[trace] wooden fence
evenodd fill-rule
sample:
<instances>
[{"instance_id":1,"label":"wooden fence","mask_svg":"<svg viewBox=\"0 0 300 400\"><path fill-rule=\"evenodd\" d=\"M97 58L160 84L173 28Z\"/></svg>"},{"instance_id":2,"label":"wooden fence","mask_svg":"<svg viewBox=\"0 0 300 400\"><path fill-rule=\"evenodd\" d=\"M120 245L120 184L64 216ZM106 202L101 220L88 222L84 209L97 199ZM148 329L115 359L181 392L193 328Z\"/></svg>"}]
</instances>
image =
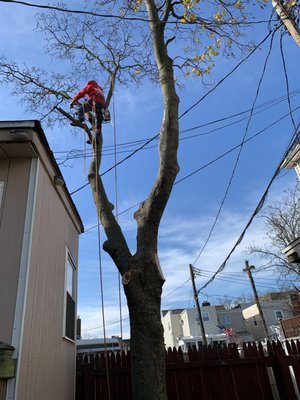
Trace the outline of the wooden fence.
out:
<instances>
[{"instance_id":1,"label":"wooden fence","mask_svg":"<svg viewBox=\"0 0 300 400\"><path fill-rule=\"evenodd\" d=\"M300 386L300 341L287 343L285 352L280 342L269 343L265 349L261 344L245 344L241 350L235 344L231 344L227 347L222 346L198 350L190 350L187 354L183 354L181 350L169 349L166 355L167 364L166 377L168 400L296 400ZM76 400L108 400L108 380L109 382L111 400L131 400L130 367L129 354L111 353L108 358L108 375L107 377L106 360L104 354L88 355L77 355L77 373Z\"/></svg>"},{"instance_id":2,"label":"wooden fence","mask_svg":"<svg viewBox=\"0 0 300 400\"><path fill-rule=\"evenodd\" d=\"M285 338L296 338L294 337L300 336L300 316L296 316L291 318L280 321L281 328L283 332Z\"/></svg>"}]
</instances>

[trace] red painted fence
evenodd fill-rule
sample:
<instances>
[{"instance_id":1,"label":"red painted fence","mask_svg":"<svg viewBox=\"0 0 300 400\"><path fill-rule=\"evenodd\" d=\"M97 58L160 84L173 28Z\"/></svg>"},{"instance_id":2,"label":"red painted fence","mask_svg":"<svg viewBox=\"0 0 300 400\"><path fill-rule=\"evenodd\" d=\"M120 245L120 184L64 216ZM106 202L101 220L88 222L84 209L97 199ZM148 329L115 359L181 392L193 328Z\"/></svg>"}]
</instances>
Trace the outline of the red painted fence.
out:
<instances>
[{"instance_id":1,"label":"red painted fence","mask_svg":"<svg viewBox=\"0 0 300 400\"><path fill-rule=\"evenodd\" d=\"M264 350L261 344L244 344L243 349L238 349L235 344L231 344L227 347L222 346L198 350L190 350L188 354L169 349L166 355L167 364L166 373L166 381L169 400L283 400L297 400L297 385L300 389L300 341L287 343L286 353L280 343L269 343ZM122 353L111 354L108 357L107 362L104 354L84 355L77 355L77 373L76 400L107 400L109 387L111 400L131 400L130 371L130 355Z\"/></svg>"}]
</instances>

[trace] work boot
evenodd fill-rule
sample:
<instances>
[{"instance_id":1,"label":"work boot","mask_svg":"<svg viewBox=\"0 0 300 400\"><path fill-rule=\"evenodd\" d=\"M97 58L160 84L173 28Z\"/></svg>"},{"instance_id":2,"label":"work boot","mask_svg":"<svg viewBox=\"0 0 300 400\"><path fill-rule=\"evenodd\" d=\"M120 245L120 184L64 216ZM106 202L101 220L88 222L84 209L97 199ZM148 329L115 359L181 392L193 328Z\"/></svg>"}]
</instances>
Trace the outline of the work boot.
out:
<instances>
[{"instance_id":1,"label":"work boot","mask_svg":"<svg viewBox=\"0 0 300 400\"><path fill-rule=\"evenodd\" d=\"M83 114L77 114L77 119L78 117L77 121L75 122L71 122L70 125L73 126L77 126L76 122L79 122L77 123L83 123L85 122L85 118Z\"/></svg>"},{"instance_id":2,"label":"work boot","mask_svg":"<svg viewBox=\"0 0 300 400\"><path fill-rule=\"evenodd\" d=\"M75 122L71 122L70 125L73 126L78 126L77 123L84 123L85 121L83 118L82 120L80 119Z\"/></svg>"}]
</instances>

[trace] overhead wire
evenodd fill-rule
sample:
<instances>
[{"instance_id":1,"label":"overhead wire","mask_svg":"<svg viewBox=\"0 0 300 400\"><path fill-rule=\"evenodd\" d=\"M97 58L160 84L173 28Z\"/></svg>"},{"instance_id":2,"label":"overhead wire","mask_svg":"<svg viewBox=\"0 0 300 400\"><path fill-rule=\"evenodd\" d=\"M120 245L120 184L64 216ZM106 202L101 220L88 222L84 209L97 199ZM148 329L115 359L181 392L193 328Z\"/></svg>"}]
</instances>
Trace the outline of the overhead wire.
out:
<instances>
[{"instance_id":1,"label":"overhead wire","mask_svg":"<svg viewBox=\"0 0 300 400\"><path fill-rule=\"evenodd\" d=\"M231 250L221 265L218 269L208 281L200 288L198 292L206 288L216 277L221 271L223 271L229 259L235 250L243 239L246 232L252 223L255 217L261 210L265 202L268 193L271 186L281 170L281 166L283 162L286 158L289 152L297 141L299 136L297 132L299 125L293 134L289 144L286 150L282 159L277 167L266 188L259 202L251 216L242 232Z\"/></svg>"},{"instance_id":2,"label":"overhead wire","mask_svg":"<svg viewBox=\"0 0 300 400\"><path fill-rule=\"evenodd\" d=\"M244 58L228 73L211 89L196 102L178 117L179 120L183 117L201 102L215 90L230 76L252 55L253 55L256 50L268 39L272 32L272 31L266 35L264 39L259 42L251 51L248 55ZM119 165L120 165L141 150L150 143L157 138L160 134L158 133L151 138L146 142L126 157L119 161L116 166L111 167L102 174L101 176L109 172ZM72 195L76 193L84 188L89 185L88 181L87 183L81 186L69 194ZM277 27L275 31L279 28Z\"/></svg>"},{"instance_id":3,"label":"overhead wire","mask_svg":"<svg viewBox=\"0 0 300 400\"><path fill-rule=\"evenodd\" d=\"M226 116L221 118L215 119L210 121L193 127L180 130L180 134L186 133L195 130L222 122L226 121L233 118L238 117L251 111L251 107L241 111L237 112ZM256 113L252 113L255 115L265 111L279 104L287 99L287 95L282 95L255 106L254 110L261 110ZM133 146L139 144L143 143L150 138L141 139L117 144L117 148L125 148ZM77 153L81 151L77 149L70 149L72 150L53 151L53 154ZM289 93L290 98L294 97L300 93L300 88L299 88ZM103 146L103 149L113 151L115 147L115 144ZM245 119L241 119L237 122L243 121ZM207 134L211 133L210 130ZM224 125L225 127L228 125Z\"/></svg>"},{"instance_id":4,"label":"overhead wire","mask_svg":"<svg viewBox=\"0 0 300 400\"><path fill-rule=\"evenodd\" d=\"M265 59L261 75L258 84L253 103L251 108L250 113L242 139L242 140L233 168L230 178L228 183L223 197L214 220L207 237L201 249L192 266L194 266L199 259L206 247L209 241L217 223L224 205L234 178L239 162L242 151L244 146L245 140L247 135L254 110L265 74L268 61L272 51L274 36L276 32L275 30L271 37L270 43L269 50Z\"/></svg>"},{"instance_id":5,"label":"overhead wire","mask_svg":"<svg viewBox=\"0 0 300 400\"><path fill-rule=\"evenodd\" d=\"M219 156L210 161L199 168L186 175L182 178L178 180L174 183L174 185L178 184L187 179L206 168L222 158L231 153L242 145L241 144L240 142L239 144L233 147ZM244 144L247 143L267 130L289 116L291 112L288 112L281 117L277 119L272 123L255 134L254 134L244 141ZM293 112L299 109L300 107L299 105L292 110Z\"/></svg>"},{"instance_id":6,"label":"overhead wire","mask_svg":"<svg viewBox=\"0 0 300 400\"><path fill-rule=\"evenodd\" d=\"M296 124L293 116L291 102L290 90L289 85L289 81L288 76L286 63L284 54L282 41L283 39L283 34L284 33L280 32L280 50L283 67L283 69L285 80L287 95L287 100L290 113L291 120L295 131L296 129Z\"/></svg>"},{"instance_id":7,"label":"overhead wire","mask_svg":"<svg viewBox=\"0 0 300 400\"><path fill-rule=\"evenodd\" d=\"M288 146L280 163L274 173L261 199L259 203L243 231L233 248L228 255L225 260L214 274L205 285L200 288L199 292L209 285L215 278L225 267L227 262L231 255L235 250L242 240L245 233L251 224L254 218L262 208L269 190L269 189L279 173L280 173L282 164L287 157L289 153L294 147L297 143L299 139L300 132L297 132L300 125L299 121L297 126L293 116L293 111L291 106L290 95L289 83L288 76L284 54L283 50L282 41L282 33L280 36L280 49L283 66L283 71L284 73L287 92L287 98L289 110L289 114L291 119L294 130L292 137Z\"/></svg>"},{"instance_id":8,"label":"overhead wire","mask_svg":"<svg viewBox=\"0 0 300 400\"><path fill-rule=\"evenodd\" d=\"M73 149L68 151L52 152L55 154L62 154L55 159L57 161L64 160L61 162L57 164L59 165L65 164L68 160L81 159L85 155L92 157L92 151L82 155L82 151L80 150ZM186 140L207 135L226 128L227 127L234 125L248 119L248 117L244 117L232 122L215 128L209 131L202 133L179 138L180 141ZM251 109L246 110L226 117L193 127L181 130L180 135L191 131L200 129L203 127L210 125L215 124L221 121L224 121L249 112ZM286 100L286 96L282 96L275 99L262 104L262 105L255 107L255 109L263 108L262 109L252 114L253 116L262 113L271 108ZM131 147L135 145L135 143L144 143L146 139L130 142L118 145L117 147L122 148ZM107 155L114 155L115 150L114 147L110 149L113 146L109 145L110 146L106 146L108 151L113 151L112 153L108 153L102 152L102 156ZM290 98L294 97L300 93L300 88L291 93ZM119 150L116 154L120 154L128 152L132 150ZM156 148L156 146L149 146L143 149L146 149ZM68 154L66 156L62 156L63 152Z\"/></svg>"},{"instance_id":9,"label":"overhead wire","mask_svg":"<svg viewBox=\"0 0 300 400\"><path fill-rule=\"evenodd\" d=\"M69 9L64 8L50 5L35 4L23 1L17 0L0 0L0 2L5 3L9 3L16 4L24 6L49 10L58 11L66 13L83 15L87 15L99 17L104 18L112 18L122 20L134 21L147 22L145 23L153 22L151 19L138 17L127 17L123 15L107 14L102 14L90 11ZM270 22L277 22L277 19L272 20L265 20L255 21L257 20L238 22L240 21L234 22L230 22L230 25L245 25L245 26L261 24L270 24ZM178 20L174 21L167 21L163 23L167 24L178 24ZM225 24L229 25L229 22L218 22L218 26ZM204 22L210 22L209 20L205 19L200 19ZM186 21L187 25L190 22Z\"/></svg>"},{"instance_id":10,"label":"overhead wire","mask_svg":"<svg viewBox=\"0 0 300 400\"><path fill-rule=\"evenodd\" d=\"M215 279L221 280L222 281L231 283L244 285L249 286L249 282L247 279L239 278L231 278L217 275ZM276 283L272 284L271 283L265 284L264 284L260 282L256 282L256 286L258 287L267 288L278 288L278 286ZM201 276L208 278L210 278L213 274L212 272L211 274L202 272L201 273L200 277Z\"/></svg>"},{"instance_id":11,"label":"overhead wire","mask_svg":"<svg viewBox=\"0 0 300 400\"><path fill-rule=\"evenodd\" d=\"M117 268L118 291L119 305L120 330L120 335L122 341L123 335L122 314L122 307L121 286L121 282L120 273ZM116 152L117 144L117 140L116 121L115 100L115 96L113 92L113 121L114 143L114 160L115 166L117 163L117 150ZM114 174L115 194L115 207L116 211L115 216L117 223L118 221L118 213L119 215L118 208L118 183L117 166L114 170Z\"/></svg>"},{"instance_id":12,"label":"overhead wire","mask_svg":"<svg viewBox=\"0 0 300 400\"><path fill-rule=\"evenodd\" d=\"M181 183L189 178L194 175L200 172L216 162L223 158L237 149L241 146L241 143L238 144L227 151L216 157L207 163L198 168L190 173L186 175L182 178L178 180L174 183L174 186ZM266 127L254 134L244 141L244 144L249 142L269 129L286 118L290 115L290 111L277 119ZM118 216L122 215L136 207L140 205L142 201L140 201L119 213ZM89 232L97 227L97 225L95 225L85 230L84 234L85 233ZM300 105L299 105L292 110L292 112L296 111L300 109Z\"/></svg>"}]
</instances>

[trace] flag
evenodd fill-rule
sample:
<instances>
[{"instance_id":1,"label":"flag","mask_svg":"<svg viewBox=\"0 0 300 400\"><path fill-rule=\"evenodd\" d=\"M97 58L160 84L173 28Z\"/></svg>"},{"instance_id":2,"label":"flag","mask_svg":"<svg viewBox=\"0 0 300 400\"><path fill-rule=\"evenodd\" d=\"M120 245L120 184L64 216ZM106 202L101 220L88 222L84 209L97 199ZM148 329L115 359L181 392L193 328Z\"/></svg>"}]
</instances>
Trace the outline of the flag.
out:
<instances>
[{"instance_id":1,"label":"flag","mask_svg":"<svg viewBox=\"0 0 300 400\"><path fill-rule=\"evenodd\" d=\"M221 326L217 325L217 326L221 331L221 332L225 334L225 335L230 337L235 335L234 329L232 328L226 328L225 326Z\"/></svg>"}]
</instances>

